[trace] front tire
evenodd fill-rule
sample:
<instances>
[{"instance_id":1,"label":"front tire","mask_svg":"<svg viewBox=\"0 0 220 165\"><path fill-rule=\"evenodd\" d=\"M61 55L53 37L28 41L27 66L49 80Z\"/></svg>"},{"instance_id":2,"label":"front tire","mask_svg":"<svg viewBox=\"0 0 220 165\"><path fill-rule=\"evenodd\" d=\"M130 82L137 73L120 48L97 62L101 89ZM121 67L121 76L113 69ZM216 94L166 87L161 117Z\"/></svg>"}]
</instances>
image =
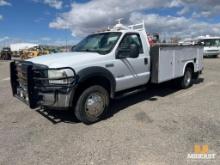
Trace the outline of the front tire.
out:
<instances>
[{"instance_id":1,"label":"front tire","mask_svg":"<svg viewBox=\"0 0 220 165\"><path fill-rule=\"evenodd\" d=\"M6 60L11 60L11 55L9 54L6 55Z\"/></svg>"},{"instance_id":2,"label":"front tire","mask_svg":"<svg viewBox=\"0 0 220 165\"><path fill-rule=\"evenodd\" d=\"M6 60L6 57L4 53L1 57L1 60Z\"/></svg>"},{"instance_id":3,"label":"front tire","mask_svg":"<svg viewBox=\"0 0 220 165\"><path fill-rule=\"evenodd\" d=\"M75 110L75 114L76 118L86 124L91 124L100 120L108 109L109 101L109 94L106 89L101 86L97 85L95 85L87 88L82 92L76 103Z\"/></svg>"},{"instance_id":4,"label":"front tire","mask_svg":"<svg viewBox=\"0 0 220 165\"><path fill-rule=\"evenodd\" d=\"M193 72L191 68L189 67L188 66L185 70L184 76L181 78L181 83L180 84L181 88L186 89L192 86L192 82Z\"/></svg>"}]
</instances>

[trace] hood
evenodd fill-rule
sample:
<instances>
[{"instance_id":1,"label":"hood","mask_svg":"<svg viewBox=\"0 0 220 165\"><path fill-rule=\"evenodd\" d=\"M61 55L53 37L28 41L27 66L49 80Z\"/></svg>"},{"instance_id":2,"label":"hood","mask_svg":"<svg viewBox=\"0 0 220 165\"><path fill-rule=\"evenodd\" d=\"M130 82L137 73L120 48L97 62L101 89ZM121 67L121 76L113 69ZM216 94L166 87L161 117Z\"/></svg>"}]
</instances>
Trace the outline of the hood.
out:
<instances>
[{"instance_id":1,"label":"hood","mask_svg":"<svg viewBox=\"0 0 220 165\"><path fill-rule=\"evenodd\" d=\"M46 65L51 68L64 67L75 65L84 64L88 62L95 61L96 61L99 59L104 57L104 56L97 53L89 52L67 52L65 53L59 53L51 54L40 56L28 60L26 60L37 64L41 64Z\"/></svg>"}]
</instances>

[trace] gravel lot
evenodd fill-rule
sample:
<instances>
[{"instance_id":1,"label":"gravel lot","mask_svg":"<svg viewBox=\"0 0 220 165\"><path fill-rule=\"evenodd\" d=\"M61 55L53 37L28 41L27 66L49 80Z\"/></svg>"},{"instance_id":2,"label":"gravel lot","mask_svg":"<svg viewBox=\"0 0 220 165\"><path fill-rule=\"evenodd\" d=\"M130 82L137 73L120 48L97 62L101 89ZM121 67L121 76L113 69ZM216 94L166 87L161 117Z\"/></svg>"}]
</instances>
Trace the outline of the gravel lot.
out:
<instances>
[{"instance_id":1,"label":"gravel lot","mask_svg":"<svg viewBox=\"0 0 220 165\"><path fill-rule=\"evenodd\" d=\"M147 91L118 100L113 101L111 107L111 111L108 118L95 124L87 126L82 123L78 123L74 117L72 112L62 111L55 111L47 112L41 109L31 110L25 105L18 100L12 97L9 78L9 63L0 61L0 165L6 165L55 164L59 165L63 164L67 165L74 164L79 165L89 164L94 165L98 164L107 165L119 164L144 165L172 165L201 164L220 165L220 59L204 59L205 67L204 73L192 88L185 90L179 90L172 87L171 83L166 83L161 85L157 85ZM215 153L217 157L213 160L191 160L187 159L187 153L193 153L193 148L195 144L209 144L209 153Z\"/></svg>"}]
</instances>

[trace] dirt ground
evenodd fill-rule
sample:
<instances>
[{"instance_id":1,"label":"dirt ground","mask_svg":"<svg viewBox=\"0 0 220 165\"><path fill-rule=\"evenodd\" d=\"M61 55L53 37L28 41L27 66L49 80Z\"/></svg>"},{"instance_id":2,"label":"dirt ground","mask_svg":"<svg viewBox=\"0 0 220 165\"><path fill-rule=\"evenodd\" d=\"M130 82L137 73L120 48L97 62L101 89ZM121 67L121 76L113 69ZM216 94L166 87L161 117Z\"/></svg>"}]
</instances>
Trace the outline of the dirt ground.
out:
<instances>
[{"instance_id":1,"label":"dirt ground","mask_svg":"<svg viewBox=\"0 0 220 165\"><path fill-rule=\"evenodd\" d=\"M220 58L216 59L204 59L205 70L199 79L192 88L185 90L179 90L175 88L169 83L153 86L145 92L134 95L118 100L114 100L111 104L111 109L109 113L109 117L104 120L92 125L85 125L76 121L72 112L66 111L45 111L41 109L31 110L25 105L17 99L12 97L10 86L9 71L9 62L0 62L0 165L28 165L32 164L67 165L73 164L80 165L88 164L95 165L111 165L115 164L124 165L184 165L188 164L197 165L205 164L216 165L220 165L220 62ZM195 144L203 145L207 144L209 148L208 154L216 154L214 160L195 160L187 159L187 155L194 152L193 148Z\"/></svg>"}]
</instances>

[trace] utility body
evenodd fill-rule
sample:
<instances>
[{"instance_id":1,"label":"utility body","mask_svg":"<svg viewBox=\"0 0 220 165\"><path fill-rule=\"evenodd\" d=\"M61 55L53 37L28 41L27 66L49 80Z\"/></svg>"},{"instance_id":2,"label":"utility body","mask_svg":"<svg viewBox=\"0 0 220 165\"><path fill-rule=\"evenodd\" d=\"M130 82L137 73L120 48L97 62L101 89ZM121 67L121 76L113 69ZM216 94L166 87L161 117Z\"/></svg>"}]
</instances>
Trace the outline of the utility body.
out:
<instances>
[{"instance_id":1,"label":"utility body","mask_svg":"<svg viewBox=\"0 0 220 165\"><path fill-rule=\"evenodd\" d=\"M174 79L178 80L179 84L182 88L187 88L191 86L193 78L197 78L203 68L203 48L198 46L185 46L163 45L157 45L150 47L145 29L144 23L139 24L126 27L119 22L114 28L106 31L93 34L90 35L73 48L73 51L68 53L59 53L32 58L26 61L15 61L11 63L11 83L13 95L27 104L32 108L41 107L53 109L64 109L73 110L77 118L81 121L88 124L95 122L101 119L108 110L110 100L119 97L139 91L145 87L150 83L160 83Z\"/></svg>"}]
</instances>

